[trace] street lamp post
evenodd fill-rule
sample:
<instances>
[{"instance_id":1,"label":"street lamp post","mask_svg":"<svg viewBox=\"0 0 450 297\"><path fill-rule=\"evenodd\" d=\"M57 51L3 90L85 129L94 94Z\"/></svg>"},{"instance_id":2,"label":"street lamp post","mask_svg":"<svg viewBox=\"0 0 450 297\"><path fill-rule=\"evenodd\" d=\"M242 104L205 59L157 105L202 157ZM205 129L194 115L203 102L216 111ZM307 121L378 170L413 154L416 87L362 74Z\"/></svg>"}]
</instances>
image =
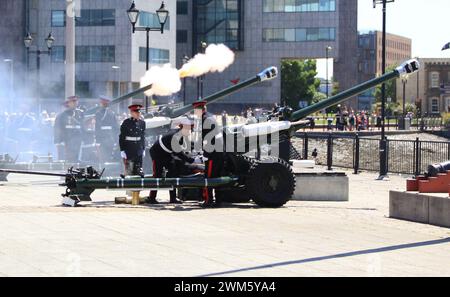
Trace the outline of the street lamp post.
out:
<instances>
[{"instance_id":1,"label":"street lamp post","mask_svg":"<svg viewBox=\"0 0 450 297\"><path fill-rule=\"evenodd\" d=\"M202 75L198 78L197 89L198 100L201 100L203 97L204 86L203 86L205 78L205 75ZM207 43L203 41L200 43L201 49L201 53L205 53L205 51L207 47Z\"/></svg>"},{"instance_id":2,"label":"street lamp post","mask_svg":"<svg viewBox=\"0 0 450 297\"><path fill-rule=\"evenodd\" d=\"M403 92L403 101L402 108L403 114L403 118L405 118L406 114L406 85L408 81L407 78L402 78Z\"/></svg>"},{"instance_id":3,"label":"street lamp post","mask_svg":"<svg viewBox=\"0 0 450 297\"><path fill-rule=\"evenodd\" d=\"M331 46L327 46L326 49L326 93L327 99L329 96L329 69L328 71L329 65L329 53L332 49L332 47Z\"/></svg>"},{"instance_id":4,"label":"street lamp post","mask_svg":"<svg viewBox=\"0 0 450 297\"><path fill-rule=\"evenodd\" d=\"M184 77L183 80L183 105L186 105L186 77ZM183 65L187 63L190 59L187 55L183 55L182 59L182 63Z\"/></svg>"},{"instance_id":5,"label":"street lamp post","mask_svg":"<svg viewBox=\"0 0 450 297\"><path fill-rule=\"evenodd\" d=\"M380 152L380 166L379 179L384 179L387 175L387 142L385 134L385 121L386 99L386 85L384 82L381 87L382 106L381 107L381 129ZM375 9L377 4L382 4L382 11L383 15L382 20L383 24L382 35L382 74L385 74L386 70L386 11L387 3L395 2L393 0L373 0L373 6Z\"/></svg>"},{"instance_id":6,"label":"street lamp post","mask_svg":"<svg viewBox=\"0 0 450 297\"><path fill-rule=\"evenodd\" d=\"M4 59L4 62L10 64L10 86L9 99L9 103L7 108L10 113L12 110L13 99L14 89L14 60L12 59Z\"/></svg>"},{"instance_id":7,"label":"street lamp post","mask_svg":"<svg viewBox=\"0 0 450 297\"><path fill-rule=\"evenodd\" d=\"M41 101L40 84L40 55L42 54L46 54L49 56L51 55L52 47L55 40L55 39L50 32L47 38L45 38L46 45L48 50L44 51L43 51L38 48L34 51L29 50L31 45L32 45L33 39L29 32L24 38L24 44L26 48L27 52L27 55L32 54L36 54L36 59L37 79L36 83L37 89L37 102L39 114L41 111L41 104L40 99Z\"/></svg>"},{"instance_id":8,"label":"street lamp post","mask_svg":"<svg viewBox=\"0 0 450 297\"><path fill-rule=\"evenodd\" d=\"M127 12L129 19L132 25L132 29L133 35L137 31L146 31L146 71L148 71L150 62L149 59L150 54L149 39L149 33L152 31L159 31L162 35L164 32L164 27L167 21L169 15L169 11L165 9L164 0L161 4L160 8L156 12L160 25L160 27L136 27L136 23L139 21L140 11L136 7L135 2L133 1L130 8ZM149 103L148 96L145 96L145 111L148 112Z\"/></svg>"}]
</instances>

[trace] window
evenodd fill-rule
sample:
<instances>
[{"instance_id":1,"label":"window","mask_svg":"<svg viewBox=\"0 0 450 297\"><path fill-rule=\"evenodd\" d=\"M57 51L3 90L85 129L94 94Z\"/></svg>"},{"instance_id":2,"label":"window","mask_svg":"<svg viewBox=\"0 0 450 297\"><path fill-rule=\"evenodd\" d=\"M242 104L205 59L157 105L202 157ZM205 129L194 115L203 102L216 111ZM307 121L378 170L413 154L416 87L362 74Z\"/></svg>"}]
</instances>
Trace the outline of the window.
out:
<instances>
[{"instance_id":1,"label":"window","mask_svg":"<svg viewBox=\"0 0 450 297\"><path fill-rule=\"evenodd\" d=\"M54 63L60 63L65 61L65 46L53 46L51 52L51 61Z\"/></svg>"},{"instance_id":2,"label":"window","mask_svg":"<svg viewBox=\"0 0 450 297\"><path fill-rule=\"evenodd\" d=\"M150 48L149 57L149 63L152 64L163 64L170 63L170 52L169 50L161 49ZM146 62L146 48L144 47L140 47L139 50L139 61L142 62Z\"/></svg>"},{"instance_id":3,"label":"window","mask_svg":"<svg viewBox=\"0 0 450 297\"><path fill-rule=\"evenodd\" d=\"M335 35L335 28L299 28L295 29L263 29L263 42L293 42L316 41L334 41L336 36Z\"/></svg>"},{"instance_id":4,"label":"window","mask_svg":"<svg viewBox=\"0 0 450 297\"><path fill-rule=\"evenodd\" d=\"M76 81L75 90L76 88L76 94L77 94L82 97L91 97L89 86L89 82L87 81Z\"/></svg>"},{"instance_id":5,"label":"window","mask_svg":"<svg viewBox=\"0 0 450 297\"><path fill-rule=\"evenodd\" d=\"M188 13L188 1L177 1L177 15L187 15Z\"/></svg>"},{"instance_id":6,"label":"window","mask_svg":"<svg viewBox=\"0 0 450 297\"><path fill-rule=\"evenodd\" d=\"M51 27L64 27L66 23L65 22L65 11L61 10L55 10L51 12Z\"/></svg>"},{"instance_id":7,"label":"window","mask_svg":"<svg viewBox=\"0 0 450 297\"><path fill-rule=\"evenodd\" d=\"M81 27L86 26L115 26L115 9L82 9L80 12L80 17L76 17L76 25Z\"/></svg>"},{"instance_id":8,"label":"window","mask_svg":"<svg viewBox=\"0 0 450 297\"><path fill-rule=\"evenodd\" d=\"M263 0L263 12L276 12L331 12L336 10L336 0Z\"/></svg>"},{"instance_id":9,"label":"window","mask_svg":"<svg viewBox=\"0 0 450 297\"><path fill-rule=\"evenodd\" d=\"M156 13L153 13L142 11L139 16L139 21L138 19L139 26L143 27L147 27L158 28L161 26L159 19ZM170 16L168 16L167 20L164 27L165 30L170 30Z\"/></svg>"},{"instance_id":10,"label":"window","mask_svg":"<svg viewBox=\"0 0 450 297\"><path fill-rule=\"evenodd\" d=\"M188 35L188 34L187 30L177 30L177 36L176 34L177 42L178 43L187 43Z\"/></svg>"},{"instance_id":11,"label":"window","mask_svg":"<svg viewBox=\"0 0 450 297\"><path fill-rule=\"evenodd\" d=\"M431 72L430 75L430 88L438 88L440 87L440 83L439 72Z\"/></svg>"},{"instance_id":12,"label":"window","mask_svg":"<svg viewBox=\"0 0 450 297\"><path fill-rule=\"evenodd\" d=\"M76 62L81 63L91 63L98 62L96 63L105 62L115 62L115 46L76 46Z\"/></svg>"},{"instance_id":13,"label":"window","mask_svg":"<svg viewBox=\"0 0 450 297\"><path fill-rule=\"evenodd\" d=\"M437 98L431 98L431 113L439 113L439 99Z\"/></svg>"}]
</instances>

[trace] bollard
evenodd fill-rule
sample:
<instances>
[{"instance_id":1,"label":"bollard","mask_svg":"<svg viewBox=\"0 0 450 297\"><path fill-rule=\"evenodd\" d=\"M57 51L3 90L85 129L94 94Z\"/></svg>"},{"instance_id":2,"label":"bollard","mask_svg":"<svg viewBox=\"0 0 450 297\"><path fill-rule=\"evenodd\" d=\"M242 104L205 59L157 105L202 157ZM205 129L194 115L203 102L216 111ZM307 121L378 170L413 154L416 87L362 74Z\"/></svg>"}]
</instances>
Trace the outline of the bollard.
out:
<instances>
[{"instance_id":1,"label":"bollard","mask_svg":"<svg viewBox=\"0 0 450 297\"><path fill-rule=\"evenodd\" d=\"M140 192L138 191L132 191L132 205L139 205L140 203L140 196L139 198Z\"/></svg>"},{"instance_id":2,"label":"bollard","mask_svg":"<svg viewBox=\"0 0 450 297\"><path fill-rule=\"evenodd\" d=\"M329 171L333 170L332 169L332 166L333 142L332 134L330 133L327 140L327 166Z\"/></svg>"},{"instance_id":3,"label":"bollard","mask_svg":"<svg viewBox=\"0 0 450 297\"><path fill-rule=\"evenodd\" d=\"M360 153L360 141L359 136L357 133L355 136L355 144L354 161L354 174L358 174L359 172Z\"/></svg>"}]
</instances>

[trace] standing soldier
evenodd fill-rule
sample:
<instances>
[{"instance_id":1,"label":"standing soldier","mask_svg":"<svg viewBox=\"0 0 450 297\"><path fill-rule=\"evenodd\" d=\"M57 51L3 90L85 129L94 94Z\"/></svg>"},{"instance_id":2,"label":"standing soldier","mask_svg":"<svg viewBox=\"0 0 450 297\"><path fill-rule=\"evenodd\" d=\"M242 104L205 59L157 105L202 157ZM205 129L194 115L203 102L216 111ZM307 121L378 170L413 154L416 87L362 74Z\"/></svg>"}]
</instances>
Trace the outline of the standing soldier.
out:
<instances>
[{"instance_id":1,"label":"standing soldier","mask_svg":"<svg viewBox=\"0 0 450 297\"><path fill-rule=\"evenodd\" d=\"M111 161L114 148L119 127L118 126L116 115L109 107L109 103L111 102L111 99L103 95L99 97L101 109L95 113L95 137L96 143L100 145L99 148L99 154L100 162L104 163Z\"/></svg>"},{"instance_id":2,"label":"standing soldier","mask_svg":"<svg viewBox=\"0 0 450 297\"><path fill-rule=\"evenodd\" d=\"M143 176L143 168L142 170L143 157L145 157L145 148L146 144L145 137L145 131L146 127L145 122L141 117L140 111L143 106L137 104L128 106L131 117L124 120L120 128L119 143L122 158L125 165L125 175L139 175Z\"/></svg>"},{"instance_id":3,"label":"standing soldier","mask_svg":"<svg viewBox=\"0 0 450 297\"><path fill-rule=\"evenodd\" d=\"M79 155L82 142L83 117L83 113L78 107L78 96L72 96L67 98L64 104L67 109L56 116L54 130L54 142L58 148L59 159L65 159L69 163L75 163L79 162ZM64 158L60 157L64 151Z\"/></svg>"},{"instance_id":4,"label":"standing soldier","mask_svg":"<svg viewBox=\"0 0 450 297\"><path fill-rule=\"evenodd\" d=\"M198 150L198 145L202 147L204 157L208 159L205 165L205 177L208 178L220 177L224 161L223 156L223 136L222 131L220 131L216 120L213 115L207 112L206 107L206 101L198 101L193 103L195 120L202 120L195 123L194 131L201 139L196 139L195 149ZM204 202L202 206L207 207L215 205L219 205L221 201L218 201L217 196L214 202L213 189L209 188L205 188L203 192L203 198Z\"/></svg>"}]
</instances>

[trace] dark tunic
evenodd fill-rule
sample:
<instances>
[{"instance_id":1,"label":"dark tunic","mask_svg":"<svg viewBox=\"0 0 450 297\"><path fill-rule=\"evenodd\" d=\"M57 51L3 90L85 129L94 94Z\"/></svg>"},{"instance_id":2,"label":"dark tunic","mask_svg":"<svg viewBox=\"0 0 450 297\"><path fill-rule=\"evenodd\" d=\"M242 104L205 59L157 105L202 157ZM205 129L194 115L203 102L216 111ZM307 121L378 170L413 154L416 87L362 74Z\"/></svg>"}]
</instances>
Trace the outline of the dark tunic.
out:
<instances>
[{"instance_id":1,"label":"dark tunic","mask_svg":"<svg viewBox=\"0 0 450 297\"><path fill-rule=\"evenodd\" d=\"M58 114L55 120L54 133L54 143L56 144L65 143L64 149L66 161L71 162L77 162L82 142L83 132L83 112L79 109L68 109Z\"/></svg>"},{"instance_id":2,"label":"dark tunic","mask_svg":"<svg viewBox=\"0 0 450 297\"><path fill-rule=\"evenodd\" d=\"M141 119L137 120L131 118L127 118L122 124L120 128L119 142L120 150L125 152L128 160L137 160L142 158L145 148L146 143L145 138L145 132L146 126L145 121Z\"/></svg>"}]
</instances>

